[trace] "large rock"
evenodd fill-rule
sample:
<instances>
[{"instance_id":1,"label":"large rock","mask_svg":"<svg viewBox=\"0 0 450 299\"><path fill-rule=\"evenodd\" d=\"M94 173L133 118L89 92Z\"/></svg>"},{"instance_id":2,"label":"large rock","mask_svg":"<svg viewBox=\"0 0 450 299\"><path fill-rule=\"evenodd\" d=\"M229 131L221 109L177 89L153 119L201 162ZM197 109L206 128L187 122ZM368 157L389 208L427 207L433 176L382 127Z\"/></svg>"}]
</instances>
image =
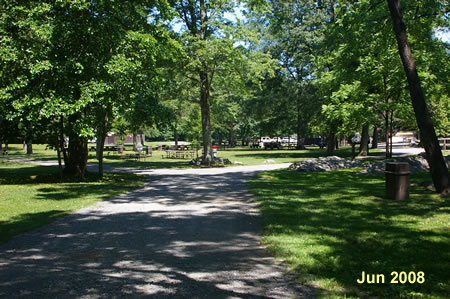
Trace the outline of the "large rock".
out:
<instances>
[{"instance_id":1,"label":"large rock","mask_svg":"<svg viewBox=\"0 0 450 299\"><path fill-rule=\"evenodd\" d=\"M212 165L229 165L233 163L228 159L226 158L219 158L215 157L217 158L213 158ZM203 157L199 157L199 158L191 160L189 165L200 166L202 165Z\"/></svg>"},{"instance_id":2,"label":"large rock","mask_svg":"<svg viewBox=\"0 0 450 299\"><path fill-rule=\"evenodd\" d=\"M308 172L320 172L346 168L360 167L364 165L359 161L354 161L347 159L335 156L330 156L328 157L323 157L310 159L302 161L296 162L290 165L290 169L299 171Z\"/></svg>"},{"instance_id":3,"label":"large rock","mask_svg":"<svg viewBox=\"0 0 450 299\"><path fill-rule=\"evenodd\" d=\"M388 162L402 162L410 164L410 170L412 173L419 172L425 172L429 170L428 164L425 158L421 156L411 156L409 157L402 157L394 159L389 159L385 160L375 163L368 163L366 169L360 172L363 174L384 174L385 168L385 164Z\"/></svg>"},{"instance_id":4,"label":"large rock","mask_svg":"<svg viewBox=\"0 0 450 299\"><path fill-rule=\"evenodd\" d=\"M428 162L422 154L417 155L419 156L400 157L400 158L384 160L376 163L369 163L366 169L360 173L367 174L383 174L385 170L385 164L388 162L407 162L410 166L410 170L412 173L421 172L428 172L429 170ZM450 168L450 156L446 156L445 159L448 167Z\"/></svg>"},{"instance_id":5,"label":"large rock","mask_svg":"<svg viewBox=\"0 0 450 299\"><path fill-rule=\"evenodd\" d=\"M364 174L384 174L386 162L407 162L410 166L410 171L414 173L417 172L425 172L429 171L428 163L422 154L417 156L401 157L394 159L389 159L374 163L363 163L357 160L353 161L335 156L316 158L293 163L289 168L293 170L308 172L320 172L346 168L362 167L366 168L359 173ZM450 156L446 156L447 167L450 169Z\"/></svg>"}]
</instances>

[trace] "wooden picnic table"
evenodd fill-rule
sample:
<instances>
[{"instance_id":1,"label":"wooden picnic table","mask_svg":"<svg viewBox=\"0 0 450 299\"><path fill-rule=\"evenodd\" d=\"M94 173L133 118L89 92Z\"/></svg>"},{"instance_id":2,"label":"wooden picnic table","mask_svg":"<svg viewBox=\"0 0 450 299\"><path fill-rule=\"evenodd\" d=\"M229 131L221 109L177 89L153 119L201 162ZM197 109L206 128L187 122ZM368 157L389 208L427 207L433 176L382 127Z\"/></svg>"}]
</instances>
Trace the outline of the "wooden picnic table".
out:
<instances>
[{"instance_id":1,"label":"wooden picnic table","mask_svg":"<svg viewBox=\"0 0 450 299\"><path fill-rule=\"evenodd\" d=\"M193 159L194 157L195 151L185 150L165 150L166 156L166 158L179 159L187 159L189 158Z\"/></svg>"},{"instance_id":2,"label":"wooden picnic table","mask_svg":"<svg viewBox=\"0 0 450 299\"><path fill-rule=\"evenodd\" d=\"M121 156L121 158L126 159L133 159L137 161L143 159L144 161L147 156L148 155L144 152L135 152L133 153L125 154Z\"/></svg>"}]
</instances>

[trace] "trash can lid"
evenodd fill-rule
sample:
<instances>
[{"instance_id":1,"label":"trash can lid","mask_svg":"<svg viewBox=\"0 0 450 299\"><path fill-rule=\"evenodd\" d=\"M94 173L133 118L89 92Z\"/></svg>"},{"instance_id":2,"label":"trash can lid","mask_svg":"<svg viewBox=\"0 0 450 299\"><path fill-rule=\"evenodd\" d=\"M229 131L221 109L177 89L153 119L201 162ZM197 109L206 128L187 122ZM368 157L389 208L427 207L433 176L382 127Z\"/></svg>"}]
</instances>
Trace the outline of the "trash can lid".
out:
<instances>
[{"instance_id":1,"label":"trash can lid","mask_svg":"<svg viewBox=\"0 0 450 299\"><path fill-rule=\"evenodd\" d=\"M403 172L401 173L407 172L409 173L410 168L408 163L404 162L388 162L387 161L385 170L388 172L393 172L398 173Z\"/></svg>"}]
</instances>

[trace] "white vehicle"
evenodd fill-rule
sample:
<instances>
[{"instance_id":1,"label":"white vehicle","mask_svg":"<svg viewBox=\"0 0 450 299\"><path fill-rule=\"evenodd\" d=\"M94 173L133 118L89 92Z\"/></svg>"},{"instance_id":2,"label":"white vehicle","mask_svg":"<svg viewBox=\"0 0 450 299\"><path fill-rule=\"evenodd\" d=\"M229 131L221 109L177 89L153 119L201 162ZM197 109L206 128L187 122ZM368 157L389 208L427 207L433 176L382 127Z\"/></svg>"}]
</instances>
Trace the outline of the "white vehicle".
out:
<instances>
[{"instance_id":1,"label":"white vehicle","mask_svg":"<svg viewBox=\"0 0 450 299\"><path fill-rule=\"evenodd\" d=\"M269 137L261 137L261 142L265 143L268 142L273 142L273 139Z\"/></svg>"},{"instance_id":2,"label":"white vehicle","mask_svg":"<svg viewBox=\"0 0 450 299\"><path fill-rule=\"evenodd\" d=\"M296 138L294 137L282 137L284 138L280 141L283 143L290 143L288 142L292 143L296 143Z\"/></svg>"}]
</instances>

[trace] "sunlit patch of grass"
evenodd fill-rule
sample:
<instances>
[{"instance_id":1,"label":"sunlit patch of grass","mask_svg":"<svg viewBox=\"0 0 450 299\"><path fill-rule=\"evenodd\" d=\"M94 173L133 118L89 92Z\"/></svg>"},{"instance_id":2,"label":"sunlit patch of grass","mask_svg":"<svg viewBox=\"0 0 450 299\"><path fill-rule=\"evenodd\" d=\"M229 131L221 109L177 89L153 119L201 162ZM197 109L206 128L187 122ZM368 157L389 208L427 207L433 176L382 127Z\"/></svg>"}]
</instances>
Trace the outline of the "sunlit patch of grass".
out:
<instances>
[{"instance_id":1,"label":"sunlit patch of grass","mask_svg":"<svg viewBox=\"0 0 450 299\"><path fill-rule=\"evenodd\" d=\"M93 204L99 201L111 198L127 192L143 185L142 178L133 174L115 173L106 173L103 179L99 180L95 174L89 175L87 182L78 182L68 179L61 181L58 175L56 167L46 167L23 163L6 162L2 161L0 165L0 243L4 243L16 235L50 223L59 218L71 212Z\"/></svg>"},{"instance_id":2,"label":"sunlit patch of grass","mask_svg":"<svg viewBox=\"0 0 450 299\"><path fill-rule=\"evenodd\" d=\"M450 250L450 205L448 200L422 187L410 187L410 201L394 201L385 199L384 175L368 176L357 175L357 169L327 172L308 173L286 170L280 170L263 173L250 181L251 189L261 204L261 208L264 215L264 241L276 256L284 260L298 273L300 282L317 286L318 295L329 297L360 296L377 296L385 298L411 297L420 294L430 297L440 298L450 293ZM423 284L390 284L392 271L416 272L423 271L427 281ZM375 274L385 274L386 284L359 284L355 281L360 278L362 271ZM428 179L429 174L412 174L411 182L415 183ZM271 179L261 180L263 176Z\"/></svg>"}]
</instances>

